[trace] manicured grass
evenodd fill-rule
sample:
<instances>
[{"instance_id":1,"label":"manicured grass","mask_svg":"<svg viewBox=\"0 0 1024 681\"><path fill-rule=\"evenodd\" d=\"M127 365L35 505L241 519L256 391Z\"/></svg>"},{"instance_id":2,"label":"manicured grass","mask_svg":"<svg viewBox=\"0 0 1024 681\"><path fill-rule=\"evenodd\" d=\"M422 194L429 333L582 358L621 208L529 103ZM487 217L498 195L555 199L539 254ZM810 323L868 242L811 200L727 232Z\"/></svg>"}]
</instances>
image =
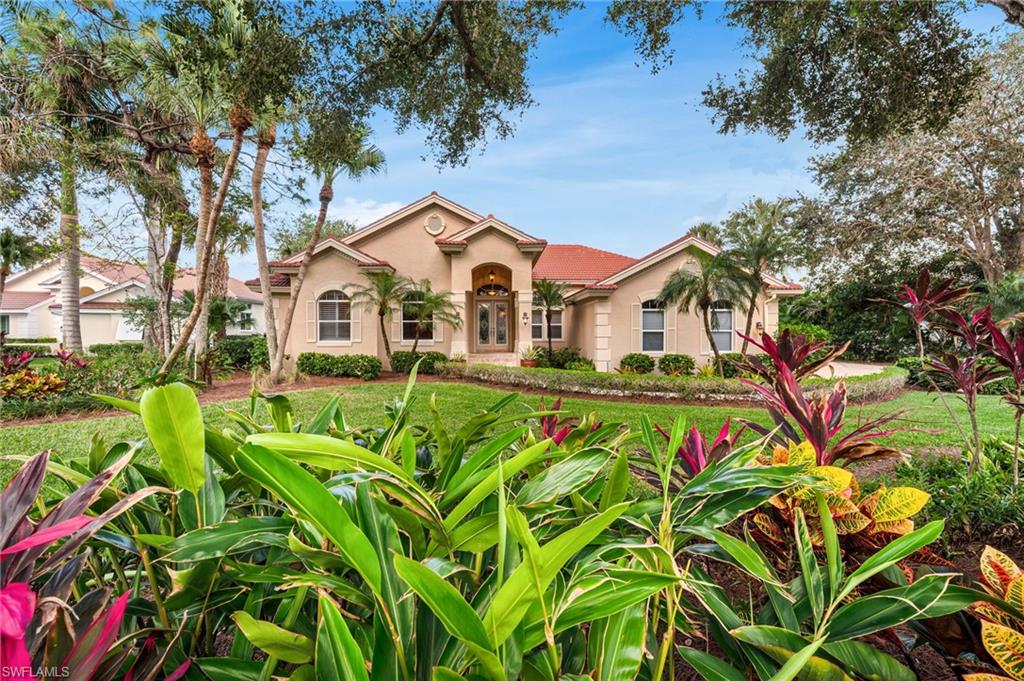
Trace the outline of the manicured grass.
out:
<instances>
[{"instance_id":1,"label":"manicured grass","mask_svg":"<svg viewBox=\"0 0 1024 681\"><path fill-rule=\"evenodd\" d=\"M97 432L109 443L143 437L140 417L128 414L82 420L0 428L0 452L4 455L30 455L47 448L64 457L86 455L92 435ZM892 435L881 442L911 453L920 448L959 447L963 443L945 406L933 395L920 392L908 392L889 402L850 407L848 423L890 411L907 410L903 427L911 430ZM713 435L727 417L766 422L764 409L739 407L617 402L568 397L562 407L570 414L597 413L598 418L607 421L622 421L636 427L642 414L647 414L656 422L665 424L680 414L706 434ZM310 418L330 395L339 394L348 423L372 427L384 423L383 404L401 398L405 385L397 384L370 383L292 392L289 396L299 420ZM509 392L476 385L457 383L422 383L414 389L413 423L426 423L429 418L429 397L434 392L444 421L450 426L456 426ZM1010 439L1013 427L1011 411L997 396L981 396L979 400L979 420L984 434ZM236 400L219 405L206 405L203 410L209 425L220 428L229 424L222 408L248 409L248 400ZM509 409L524 412L537 408L540 397L524 393ZM963 404L948 395L946 401L966 429L967 420ZM0 463L0 479L6 480L18 464L7 461Z\"/></svg>"}]
</instances>

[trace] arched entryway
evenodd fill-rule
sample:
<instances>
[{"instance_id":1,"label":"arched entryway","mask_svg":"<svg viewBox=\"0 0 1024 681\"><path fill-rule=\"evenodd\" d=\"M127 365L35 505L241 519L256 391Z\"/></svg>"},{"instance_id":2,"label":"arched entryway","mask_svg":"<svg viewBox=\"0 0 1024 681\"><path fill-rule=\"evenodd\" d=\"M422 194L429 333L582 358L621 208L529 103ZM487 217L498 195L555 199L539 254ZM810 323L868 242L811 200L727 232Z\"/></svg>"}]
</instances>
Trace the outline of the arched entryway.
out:
<instances>
[{"instance_id":1,"label":"arched entryway","mask_svg":"<svg viewBox=\"0 0 1024 681\"><path fill-rule=\"evenodd\" d=\"M509 267L496 263L485 263L474 268L472 272L473 284L471 325L472 329L471 342L472 351L477 353L510 352L514 346L515 322L515 295L511 288L512 275Z\"/></svg>"}]
</instances>

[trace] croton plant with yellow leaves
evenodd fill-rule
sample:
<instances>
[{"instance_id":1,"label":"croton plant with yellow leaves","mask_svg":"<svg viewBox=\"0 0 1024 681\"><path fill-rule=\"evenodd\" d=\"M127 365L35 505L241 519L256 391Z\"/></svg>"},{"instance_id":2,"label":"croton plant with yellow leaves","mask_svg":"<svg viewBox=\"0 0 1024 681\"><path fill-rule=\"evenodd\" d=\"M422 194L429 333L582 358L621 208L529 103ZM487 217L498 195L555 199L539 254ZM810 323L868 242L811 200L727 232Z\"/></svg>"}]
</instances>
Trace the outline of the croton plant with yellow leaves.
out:
<instances>
[{"instance_id":1,"label":"croton plant with yellow leaves","mask_svg":"<svg viewBox=\"0 0 1024 681\"><path fill-rule=\"evenodd\" d=\"M972 612L982 623L981 639L988 653L1005 674L977 673L965 675L965 681L1024 681L1024 619L1018 616L1024 612L1024 573L1013 560L998 550L987 546L980 559L981 581L983 587L991 595L1006 602L1003 608L991 602L979 602L972 606Z\"/></svg>"},{"instance_id":2,"label":"croton plant with yellow leaves","mask_svg":"<svg viewBox=\"0 0 1024 681\"><path fill-rule=\"evenodd\" d=\"M807 518L811 542L817 546L822 546L823 536L817 520L815 490L823 491L843 548L854 560L859 555L873 553L895 538L913 532L915 525L913 517L920 512L931 496L927 492L913 487L881 487L870 493L864 494L852 470L832 465L819 465L815 449L811 443L805 441L785 447L776 445L770 456L765 456L762 463L773 465L803 466L807 474L820 480L820 485L796 486L772 498L765 510L754 514L752 519L761 534L777 549L785 549L789 544L797 509L802 509ZM912 555L909 562L937 564L948 564L928 551Z\"/></svg>"}]
</instances>

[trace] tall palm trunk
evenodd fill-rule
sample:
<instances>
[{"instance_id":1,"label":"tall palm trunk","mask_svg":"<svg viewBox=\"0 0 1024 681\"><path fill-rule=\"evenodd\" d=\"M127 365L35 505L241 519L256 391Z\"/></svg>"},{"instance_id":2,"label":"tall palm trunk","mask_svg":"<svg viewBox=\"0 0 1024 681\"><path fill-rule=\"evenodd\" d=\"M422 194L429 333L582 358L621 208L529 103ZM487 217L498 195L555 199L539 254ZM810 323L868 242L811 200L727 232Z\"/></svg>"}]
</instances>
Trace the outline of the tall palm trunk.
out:
<instances>
[{"instance_id":1,"label":"tall palm trunk","mask_svg":"<svg viewBox=\"0 0 1024 681\"><path fill-rule=\"evenodd\" d=\"M724 379L724 368L722 364L718 347L712 334L712 329L710 321L709 307L701 307L701 313L704 329L706 334L715 359L715 364L720 374Z\"/></svg>"},{"instance_id":2,"label":"tall palm trunk","mask_svg":"<svg viewBox=\"0 0 1024 681\"><path fill-rule=\"evenodd\" d=\"M392 353L386 327L386 323L387 309L383 307L379 307L378 310L379 326L389 368L393 370Z\"/></svg>"},{"instance_id":3,"label":"tall palm trunk","mask_svg":"<svg viewBox=\"0 0 1024 681\"><path fill-rule=\"evenodd\" d=\"M552 313L551 308L545 308L546 328L549 355L549 359L553 352L552 329Z\"/></svg>"},{"instance_id":4,"label":"tall palm trunk","mask_svg":"<svg viewBox=\"0 0 1024 681\"><path fill-rule=\"evenodd\" d=\"M751 335L754 313L756 309L759 292L756 292L752 294L748 307L746 316L744 337L742 343L740 353L746 355L748 344L748 339Z\"/></svg>"},{"instance_id":5,"label":"tall palm trunk","mask_svg":"<svg viewBox=\"0 0 1024 681\"><path fill-rule=\"evenodd\" d=\"M276 124L272 122L260 132L252 174L252 209L255 247L258 265L258 272L265 323L265 334L270 364L270 384L280 383L284 363L278 359L278 330L272 296L263 214L262 186L268 157L271 150L276 141Z\"/></svg>"},{"instance_id":6,"label":"tall palm trunk","mask_svg":"<svg viewBox=\"0 0 1024 681\"><path fill-rule=\"evenodd\" d=\"M328 175L324 179L319 195L320 207L313 231L303 253L303 257L298 271L292 281L288 304L282 323L278 342L276 364L279 367L283 366L285 352L299 294L316 245L319 241L322 228L326 220L328 208L333 196L332 178Z\"/></svg>"},{"instance_id":7,"label":"tall palm trunk","mask_svg":"<svg viewBox=\"0 0 1024 681\"><path fill-rule=\"evenodd\" d=\"M72 151L65 151L60 161L61 189L60 243L61 249L60 263L61 281L60 289L62 322L62 341L65 348L79 351L83 349L80 318L80 232L78 218L75 163Z\"/></svg>"},{"instance_id":8,"label":"tall palm trunk","mask_svg":"<svg viewBox=\"0 0 1024 681\"><path fill-rule=\"evenodd\" d=\"M183 325L179 336L165 359L160 371L161 377L165 377L185 348L198 323L202 308L208 296L208 262L213 252L214 239L212 227L219 218L241 149L245 130L250 126L248 118L233 116L232 125L233 132L231 149L226 159L217 193L213 197L213 164L214 144L202 126L197 128L190 142L193 154L197 159L200 181L200 194L198 228L202 228L204 235L203 241L197 240L197 263L203 262L203 267L197 267L195 305Z\"/></svg>"}]
</instances>

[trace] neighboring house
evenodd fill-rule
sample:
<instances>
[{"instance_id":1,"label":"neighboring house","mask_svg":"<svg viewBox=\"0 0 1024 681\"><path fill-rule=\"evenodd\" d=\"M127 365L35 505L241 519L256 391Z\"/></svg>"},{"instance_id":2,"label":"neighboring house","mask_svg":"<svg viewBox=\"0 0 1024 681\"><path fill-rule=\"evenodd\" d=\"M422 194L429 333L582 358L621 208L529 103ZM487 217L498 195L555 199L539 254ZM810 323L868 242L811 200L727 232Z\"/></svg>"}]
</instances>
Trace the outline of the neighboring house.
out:
<instances>
[{"instance_id":1,"label":"neighboring house","mask_svg":"<svg viewBox=\"0 0 1024 681\"><path fill-rule=\"evenodd\" d=\"M519 351L533 344L547 344L543 312L533 306L532 283L544 278L566 282L570 287L565 308L554 315L552 333L554 345L579 347L603 371L616 369L622 356L630 352L691 354L701 363L711 354L697 313L661 309L653 303L668 275L677 269L695 266L695 252L718 253L717 247L688 234L639 259L579 245L550 244L489 215L484 216L434 193L346 236L326 238L317 245L302 287L286 351L293 360L300 352L313 351L339 354L364 353L384 357L376 313L350 301L351 286L366 283L364 273L389 269L414 280L429 279L435 290L449 292L465 323L460 330L439 323L419 341L419 349L466 354L468 360L516 364ZM754 319L765 331L776 332L779 296L802 293L802 287L768 276ZM285 260L271 263L271 287L278 320L286 306L292 277L298 271L301 253ZM386 330L393 350L411 349L417 329L408 305L393 311ZM718 309L716 339L722 352L740 348L737 333L745 328L743 310ZM258 278L245 283L259 291Z\"/></svg>"},{"instance_id":2,"label":"neighboring house","mask_svg":"<svg viewBox=\"0 0 1024 681\"><path fill-rule=\"evenodd\" d=\"M82 255L80 266L80 311L83 345L87 348L92 345L142 339L142 330L133 327L123 315L124 304L130 297L144 295L148 278L143 267L135 264L111 260L90 255ZM60 297L61 278L58 260L52 260L11 276L0 304L0 328L13 338L61 338L62 316ZM261 299L240 280L230 279L229 295L248 304L247 318L240 327L229 328L228 334L262 334L264 329ZM175 280L175 296L195 287L195 275L191 270L181 269Z\"/></svg>"}]
</instances>

